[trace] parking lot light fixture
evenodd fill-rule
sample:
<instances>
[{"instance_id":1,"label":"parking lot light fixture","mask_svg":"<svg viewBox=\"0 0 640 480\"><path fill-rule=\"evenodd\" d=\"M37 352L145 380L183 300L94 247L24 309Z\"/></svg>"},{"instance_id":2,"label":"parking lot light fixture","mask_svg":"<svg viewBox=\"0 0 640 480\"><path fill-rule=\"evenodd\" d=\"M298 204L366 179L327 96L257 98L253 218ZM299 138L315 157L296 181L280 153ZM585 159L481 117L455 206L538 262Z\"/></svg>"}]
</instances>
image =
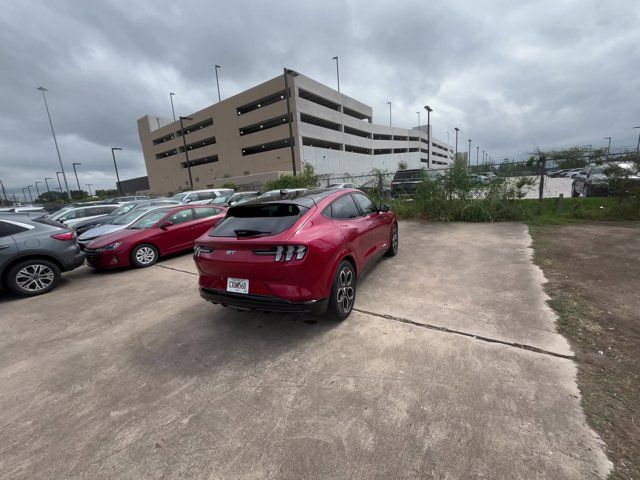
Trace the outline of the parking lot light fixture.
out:
<instances>
[{"instance_id":1,"label":"parking lot light fixture","mask_svg":"<svg viewBox=\"0 0 640 480\"><path fill-rule=\"evenodd\" d=\"M217 90L219 101L220 103L221 99L220 88L219 84L219 80L218 71L221 67L221 66L216 64L214 68L215 70L216 80ZM174 120L175 122L175 117Z\"/></svg>"},{"instance_id":2,"label":"parking lot light fixture","mask_svg":"<svg viewBox=\"0 0 640 480\"><path fill-rule=\"evenodd\" d=\"M86 184L87 188L88 186L89 194L90 196L94 196L92 195L91 186L94 184Z\"/></svg>"},{"instance_id":3,"label":"parking lot light fixture","mask_svg":"<svg viewBox=\"0 0 640 480\"><path fill-rule=\"evenodd\" d=\"M57 171L56 173L59 185L60 194L61 193L63 192L61 183L60 179L60 175L62 172Z\"/></svg>"},{"instance_id":4,"label":"parking lot light fixture","mask_svg":"<svg viewBox=\"0 0 640 480\"><path fill-rule=\"evenodd\" d=\"M47 190L47 192L50 192L51 191L49 186L48 184L48 180L53 180L53 178L49 177L45 177L45 183Z\"/></svg>"},{"instance_id":5,"label":"parking lot light fixture","mask_svg":"<svg viewBox=\"0 0 640 480\"><path fill-rule=\"evenodd\" d=\"M638 136L638 140L636 150L637 153L640 153L640 130L639 131ZM640 129L640 128L640 126L634 126L633 129Z\"/></svg>"},{"instance_id":6,"label":"parking lot light fixture","mask_svg":"<svg viewBox=\"0 0 640 480\"><path fill-rule=\"evenodd\" d=\"M389 105L389 122L390 128L392 125L392 102L390 101L385 102Z\"/></svg>"},{"instance_id":7,"label":"parking lot light fixture","mask_svg":"<svg viewBox=\"0 0 640 480\"><path fill-rule=\"evenodd\" d=\"M611 138L613 137L608 136L610 137L606 137L602 138L609 141L608 142L607 155L610 155L611 142Z\"/></svg>"},{"instance_id":8,"label":"parking lot light fixture","mask_svg":"<svg viewBox=\"0 0 640 480\"><path fill-rule=\"evenodd\" d=\"M183 121L186 120L192 121L193 118L185 116L180 116L179 118L181 130L181 134L183 142L183 146L185 155L186 164L188 172L189 182L191 188L193 188L193 182L189 159L188 155L188 151L186 141Z\"/></svg>"},{"instance_id":9,"label":"parking lot light fixture","mask_svg":"<svg viewBox=\"0 0 640 480\"><path fill-rule=\"evenodd\" d=\"M430 113L434 110L429 106L428 105L424 106L424 108L427 112L428 116L427 121L427 137L428 141L427 156L427 165L429 169L431 166L430 152L431 148L431 138L430 117Z\"/></svg>"},{"instance_id":10,"label":"parking lot light fixture","mask_svg":"<svg viewBox=\"0 0 640 480\"><path fill-rule=\"evenodd\" d=\"M78 177L76 166L81 165L83 164L75 161L72 165L73 165L74 172L76 179L79 193L80 195L81 189L79 182Z\"/></svg>"},{"instance_id":11,"label":"parking lot light fixture","mask_svg":"<svg viewBox=\"0 0 640 480\"><path fill-rule=\"evenodd\" d=\"M47 115L49 121L52 134L61 170L63 177L66 190L69 200L71 200L71 196L66 177L64 170L63 164L61 158L60 152L51 117L46 98L45 92L49 90L41 86L37 88L42 94L44 102ZM62 194L62 187L61 192Z\"/></svg>"},{"instance_id":12,"label":"parking lot light fixture","mask_svg":"<svg viewBox=\"0 0 640 480\"><path fill-rule=\"evenodd\" d=\"M173 120L175 123L176 119L174 105L173 100L173 96L175 96L175 93L171 92L169 92L171 105L172 110Z\"/></svg>"},{"instance_id":13,"label":"parking lot light fixture","mask_svg":"<svg viewBox=\"0 0 640 480\"><path fill-rule=\"evenodd\" d=\"M117 182L117 188L120 195L122 195L122 193L119 176L116 160L114 151L118 150L122 150L122 148L118 147L111 147L111 151L114 164Z\"/></svg>"},{"instance_id":14,"label":"parking lot light fixture","mask_svg":"<svg viewBox=\"0 0 640 480\"><path fill-rule=\"evenodd\" d=\"M469 146L468 151L468 163L470 159L471 150L471 146L472 140L470 139L468 139Z\"/></svg>"},{"instance_id":15,"label":"parking lot light fixture","mask_svg":"<svg viewBox=\"0 0 640 480\"><path fill-rule=\"evenodd\" d=\"M35 182L35 187L37 192L38 198L40 197L40 193L39 191L38 184L42 184L42 182L38 181Z\"/></svg>"},{"instance_id":16,"label":"parking lot light fixture","mask_svg":"<svg viewBox=\"0 0 640 480\"><path fill-rule=\"evenodd\" d=\"M292 169L292 173L294 177L298 173L296 172L295 151L293 134L292 117L290 101L289 77L296 77L300 74L293 70L289 69L285 67L283 72L286 101L288 123L289 137L289 142L291 155Z\"/></svg>"}]
</instances>

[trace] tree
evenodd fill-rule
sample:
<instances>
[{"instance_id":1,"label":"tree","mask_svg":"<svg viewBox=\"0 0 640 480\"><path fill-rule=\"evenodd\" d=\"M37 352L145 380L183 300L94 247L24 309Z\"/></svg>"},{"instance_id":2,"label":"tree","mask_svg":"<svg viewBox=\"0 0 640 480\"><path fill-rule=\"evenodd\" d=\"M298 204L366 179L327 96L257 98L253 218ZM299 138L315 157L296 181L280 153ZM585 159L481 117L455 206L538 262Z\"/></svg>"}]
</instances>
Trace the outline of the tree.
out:
<instances>
[{"instance_id":1,"label":"tree","mask_svg":"<svg viewBox=\"0 0 640 480\"><path fill-rule=\"evenodd\" d=\"M398 162L398 170L406 170L408 169L408 165L406 161L403 160Z\"/></svg>"},{"instance_id":2,"label":"tree","mask_svg":"<svg viewBox=\"0 0 640 480\"><path fill-rule=\"evenodd\" d=\"M238 185L233 182L229 181L227 182L225 182L222 186L222 188L229 188L234 190L238 189Z\"/></svg>"},{"instance_id":3,"label":"tree","mask_svg":"<svg viewBox=\"0 0 640 480\"><path fill-rule=\"evenodd\" d=\"M61 193L57 191L48 191L40 194L40 196L34 201L37 203L45 203L58 202L66 200L66 195Z\"/></svg>"}]
</instances>

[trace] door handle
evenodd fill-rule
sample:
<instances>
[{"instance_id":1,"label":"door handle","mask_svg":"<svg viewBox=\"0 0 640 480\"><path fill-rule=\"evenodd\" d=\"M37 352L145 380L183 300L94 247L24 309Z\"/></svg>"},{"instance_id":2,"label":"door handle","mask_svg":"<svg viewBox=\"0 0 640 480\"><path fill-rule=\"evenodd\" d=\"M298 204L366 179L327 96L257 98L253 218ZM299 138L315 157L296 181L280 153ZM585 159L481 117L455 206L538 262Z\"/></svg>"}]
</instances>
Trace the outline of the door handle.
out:
<instances>
[{"instance_id":1,"label":"door handle","mask_svg":"<svg viewBox=\"0 0 640 480\"><path fill-rule=\"evenodd\" d=\"M9 248L9 245L0 245L0 250L3 250Z\"/></svg>"}]
</instances>

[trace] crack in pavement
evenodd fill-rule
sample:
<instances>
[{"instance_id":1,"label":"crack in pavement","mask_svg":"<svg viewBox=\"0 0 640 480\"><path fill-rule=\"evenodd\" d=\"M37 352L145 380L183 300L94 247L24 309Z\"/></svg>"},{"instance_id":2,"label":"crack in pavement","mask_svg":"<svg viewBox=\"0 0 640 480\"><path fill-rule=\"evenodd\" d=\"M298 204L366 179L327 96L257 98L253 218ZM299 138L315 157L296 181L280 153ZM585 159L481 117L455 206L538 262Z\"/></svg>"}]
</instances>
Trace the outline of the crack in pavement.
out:
<instances>
[{"instance_id":1,"label":"crack in pavement","mask_svg":"<svg viewBox=\"0 0 640 480\"><path fill-rule=\"evenodd\" d=\"M574 355L566 355L543 349L534 346L513 342L506 341L483 336L467 332L456 330L441 326L431 324L423 323L408 319L361 309L353 308L353 310L362 313L410 325L452 334L463 336L488 343L494 343L546 355L571 360L575 360Z\"/></svg>"},{"instance_id":2,"label":"crack in pavement","mask_svg":"<svg viewBox=\"0 0 640 480\"><path fill-rule=\"evenodd\" d=\"M354 311L406 324L423 328L462 336L489 343L493 343L507 346L541 354L571 360L575 360L574 355L566 355L543 349L530 345L506 341L462 331L452 329L442 326L419 322L405 318L391 315L374 312L357 308L353 308ZM199 274L193 272L163 265L154 265L157 267L196 276Z\"/></svg>"}]
</instances>

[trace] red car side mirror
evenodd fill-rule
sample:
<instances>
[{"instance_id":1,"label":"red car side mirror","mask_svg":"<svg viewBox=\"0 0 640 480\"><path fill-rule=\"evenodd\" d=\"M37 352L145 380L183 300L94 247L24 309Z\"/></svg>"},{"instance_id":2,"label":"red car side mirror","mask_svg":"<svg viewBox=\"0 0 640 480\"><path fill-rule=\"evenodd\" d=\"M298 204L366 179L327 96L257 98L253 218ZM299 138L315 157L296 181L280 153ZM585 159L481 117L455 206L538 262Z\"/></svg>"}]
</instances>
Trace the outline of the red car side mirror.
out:
<instances>
[{"instance_id":1,"label":"red car side mirror","mask_svg":"<svg viewBox=\"0 0 640 480\"><path fill-rule=\"evenodd\" d=\"M165 230L169 227L173 225L173 223L169 221L163 221L158 227L164 230Z\"/></svg>"}]
</instances>

